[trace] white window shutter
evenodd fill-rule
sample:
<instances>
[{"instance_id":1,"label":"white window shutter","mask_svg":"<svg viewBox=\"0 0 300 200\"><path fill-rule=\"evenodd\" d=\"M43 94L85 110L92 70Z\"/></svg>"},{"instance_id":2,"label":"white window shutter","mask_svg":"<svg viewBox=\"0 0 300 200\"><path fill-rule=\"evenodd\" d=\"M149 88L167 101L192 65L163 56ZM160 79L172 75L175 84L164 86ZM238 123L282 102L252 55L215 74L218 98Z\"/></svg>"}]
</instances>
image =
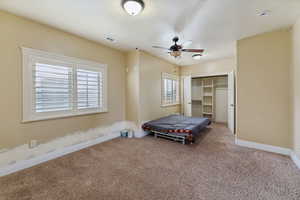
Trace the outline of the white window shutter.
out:
<instances>
[{"instance_id":1,"label":"white window shutter","mask_svg":"<svg viewBox=\"0 0 300 200\"><path fill-rule=\"evenodd\" d=\"M40 63L36 63L33 74L33 91L35 100L33 103L32 107L36 113L50 112L71 110L72 108L73 91L72 74L72 68L63 66L58 66Z\"/></svg>"},{"instance_id":2,"label":"white window shutter","mask_svg":"<svg viewBox=\"0 0 300 200\"><path fill-rule=\"evenodd\" d=\"M84 60L51 53L43 51L26 48L22 48L23 58L23 122L25 122L55 118L74 116L78 115L95 113L108 112L107 105L107 67L108 66L91 61Z\"/></svg>"},{"instance_id":3,"label":"white window shutter","mask_svg":"<svg viewBox=\"0 0 300 200\"><path fill-rule=\"evenodd\" d=\"M82 109L101 108L103 103L103 79L102 72L83 69L77 69L76 73L77 73L77 108Z\"/></svg>"},{"instance_id":4,"label":"white window shutter","mask_svg":"<svg viewBox=\"0 0 300 200\"><path fill-rule=\"evenodd\" d=\"M179 84L178 77L175 75L164 73L162 75L162 105L174 105L179 103Z\"/></svg>"}]
</instances>

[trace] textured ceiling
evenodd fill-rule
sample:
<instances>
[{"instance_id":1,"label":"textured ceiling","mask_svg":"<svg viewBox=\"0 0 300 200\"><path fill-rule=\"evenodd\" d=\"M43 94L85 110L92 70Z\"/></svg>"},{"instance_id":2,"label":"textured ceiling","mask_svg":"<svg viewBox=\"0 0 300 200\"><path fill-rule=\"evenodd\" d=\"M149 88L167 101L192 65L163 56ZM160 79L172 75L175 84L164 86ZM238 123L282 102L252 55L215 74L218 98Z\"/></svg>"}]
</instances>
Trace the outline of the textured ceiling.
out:
<instances>
[{"instance_id":1,"label":"textured ceiling","mask_svg":"<svg viewBox=\"0 0 300 200\"><path fill-rule=\"evenodd\" d=\"M25 0L0 0L0 9L35 20L104 44L122 50L127 50L139 48L177 64L182 65L187 65L209 60L233 56L235 53L235 44L238 39L292 25L300 14L300 0L144 0L145 4L145 10L138 16L130 16L120 7L121 0ZM206 49L205 54L200 61L196 61L191 58L192 53L186 53L179 59L175 59L169 56L165 51L157 49L153 49L151 45L159 45L168 47L172 44L171 40L175 35L179 36L182 42L192 40L192 44L186 47L195 48L202 48ZM271 11L268 16L261 17L256 14L264 10ZM105 40L105 37L111 37L117 40L114 44Z\"/></svg>"}]
</instances>

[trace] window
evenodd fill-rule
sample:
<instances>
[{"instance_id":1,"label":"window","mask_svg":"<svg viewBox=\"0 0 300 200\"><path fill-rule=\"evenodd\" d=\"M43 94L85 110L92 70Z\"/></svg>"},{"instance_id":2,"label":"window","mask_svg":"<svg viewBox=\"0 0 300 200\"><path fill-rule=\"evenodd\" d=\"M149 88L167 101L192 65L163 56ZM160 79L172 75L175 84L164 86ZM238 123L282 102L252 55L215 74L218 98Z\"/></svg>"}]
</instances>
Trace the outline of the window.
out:
<instances>
[{"instance_id":1,"label":"window","mask_svg":"<svg viewBox=\"0 0 300 200\"><path fill-rule=\"evenodd\" d=\"M179 83L178 76L166 73L163 73L162 76L162 106L176 105L179 104Z\"/></svg>"},{"instance_id":2,"label":"window","mask_svg":"<svg viewBox=\"0 0 300 200\"><path fill-rule=\"evenodd\" d=\"M107 88L106 90L107 69L106 65L64 56L49 53L42 51L26 48L22 48L23 56L23 122L62 117L72 116L84 114L107 112Z\"/></svg>"}]
</instances>

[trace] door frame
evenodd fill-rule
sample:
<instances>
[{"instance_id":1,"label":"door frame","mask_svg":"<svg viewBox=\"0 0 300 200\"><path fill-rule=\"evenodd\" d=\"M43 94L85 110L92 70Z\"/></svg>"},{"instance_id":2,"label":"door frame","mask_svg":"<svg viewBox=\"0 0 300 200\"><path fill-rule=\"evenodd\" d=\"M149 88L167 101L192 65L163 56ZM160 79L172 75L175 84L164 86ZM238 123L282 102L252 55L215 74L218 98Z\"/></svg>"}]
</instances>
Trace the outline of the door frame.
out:
<instances>
[{"instance_id":1,"label":"door frame","mask_svg":"<svg viewBox=\"0 0 300 200\"><path fill-rule=\"evenodd\" d=\"M224 73L216 73L204 75L190 75L191 77L191 79L196 78L214 77L219 76L226 76L228 77L231 72L233 72L234 76L234 102L235 100L234 106L235 104L234 111L234 133L232 134L236 134L237 118L237 88L236 83L237 85L236 78L236 71L234 70L230 72ZM184 75L179 77L181 78L179 79L183 80L182 78L187 76L188 75ZM181 110L183 113L183 106L181 106ZM181 91L183 91L183 87L182 86ZM183 100L183 97L181 97L181 100ZM183 101L181 101L182 103L183 103ZM182 92L181 94L183 94Z\"/></svg>"},{"instance_id":2,"label":"door frame","mask_svg":"<svg viewBox=\"0 0 300 200\"><path fill-rule=\"evenodd\" d=\"M234 114L233 119L234 125L232 129L233 134L236 134L236 127L237 119L236 121L237 111L237 94L236 79L236 75L235 71L231 71L233 72L228 73L228 79L230 74L231 74L233 79L233 89L232 87L233 93L233 104L232 106L234 110L233 113ZM228 90L229 92L229 87ZM229 105L229 102L228 103Z\"/></svg>"},{"instance_id":3,"label":"door frame","mask_svg":"<svg viewBox=\"0 0 300 200\"><path fill-rule=\"evenodd\" d=\"M202 75L190 76L193 78L202 78L209 77L224 76L228 76L231 72L227 73L218 73L214 74ZM235 72L234 73L235 75Z\"/></svg>"},{"instance_id":4,"label":"door frame","mask_svg":"<svg viewBox=\"0 0 300 200\"><path fill-rule=\"evenodd\" d=\"M183 75L185 76L180 76L180 92L181 108L181 112L183 116L185 113L185 104L184 104L186 100L186 98L184 96L184 86L185 88L184 84L185 86L184 81L185 83L184 79L188 77L190 77L190 81L192 80L192 76L190 75ZM191 91L190 90L190 95L192 95ZM191 82L190 85L192 84ZM188 104L190 104L189 102Z\"/></svg>"}]
</instances>

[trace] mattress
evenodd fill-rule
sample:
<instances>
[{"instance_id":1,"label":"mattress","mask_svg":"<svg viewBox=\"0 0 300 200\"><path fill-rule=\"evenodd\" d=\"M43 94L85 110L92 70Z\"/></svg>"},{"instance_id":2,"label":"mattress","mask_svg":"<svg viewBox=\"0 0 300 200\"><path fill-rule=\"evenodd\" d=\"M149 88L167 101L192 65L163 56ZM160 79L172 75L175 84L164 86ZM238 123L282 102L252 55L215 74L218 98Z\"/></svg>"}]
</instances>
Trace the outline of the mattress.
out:
<instances>
[{"instance_id":1,"label":"mattress","mask_svg":"<svg viewBox=\"0 0 300 200\"><path fill-rule=\"evenodd\" d=\"M181 115L172 115L165 117L145 123L142 126L143 130L148 131L154 131L171 134L178 135L195 135L199 133L202 129L211 124L211 122L208 118L194 117L188 117Z\"/></svg>"}]
</instances>

